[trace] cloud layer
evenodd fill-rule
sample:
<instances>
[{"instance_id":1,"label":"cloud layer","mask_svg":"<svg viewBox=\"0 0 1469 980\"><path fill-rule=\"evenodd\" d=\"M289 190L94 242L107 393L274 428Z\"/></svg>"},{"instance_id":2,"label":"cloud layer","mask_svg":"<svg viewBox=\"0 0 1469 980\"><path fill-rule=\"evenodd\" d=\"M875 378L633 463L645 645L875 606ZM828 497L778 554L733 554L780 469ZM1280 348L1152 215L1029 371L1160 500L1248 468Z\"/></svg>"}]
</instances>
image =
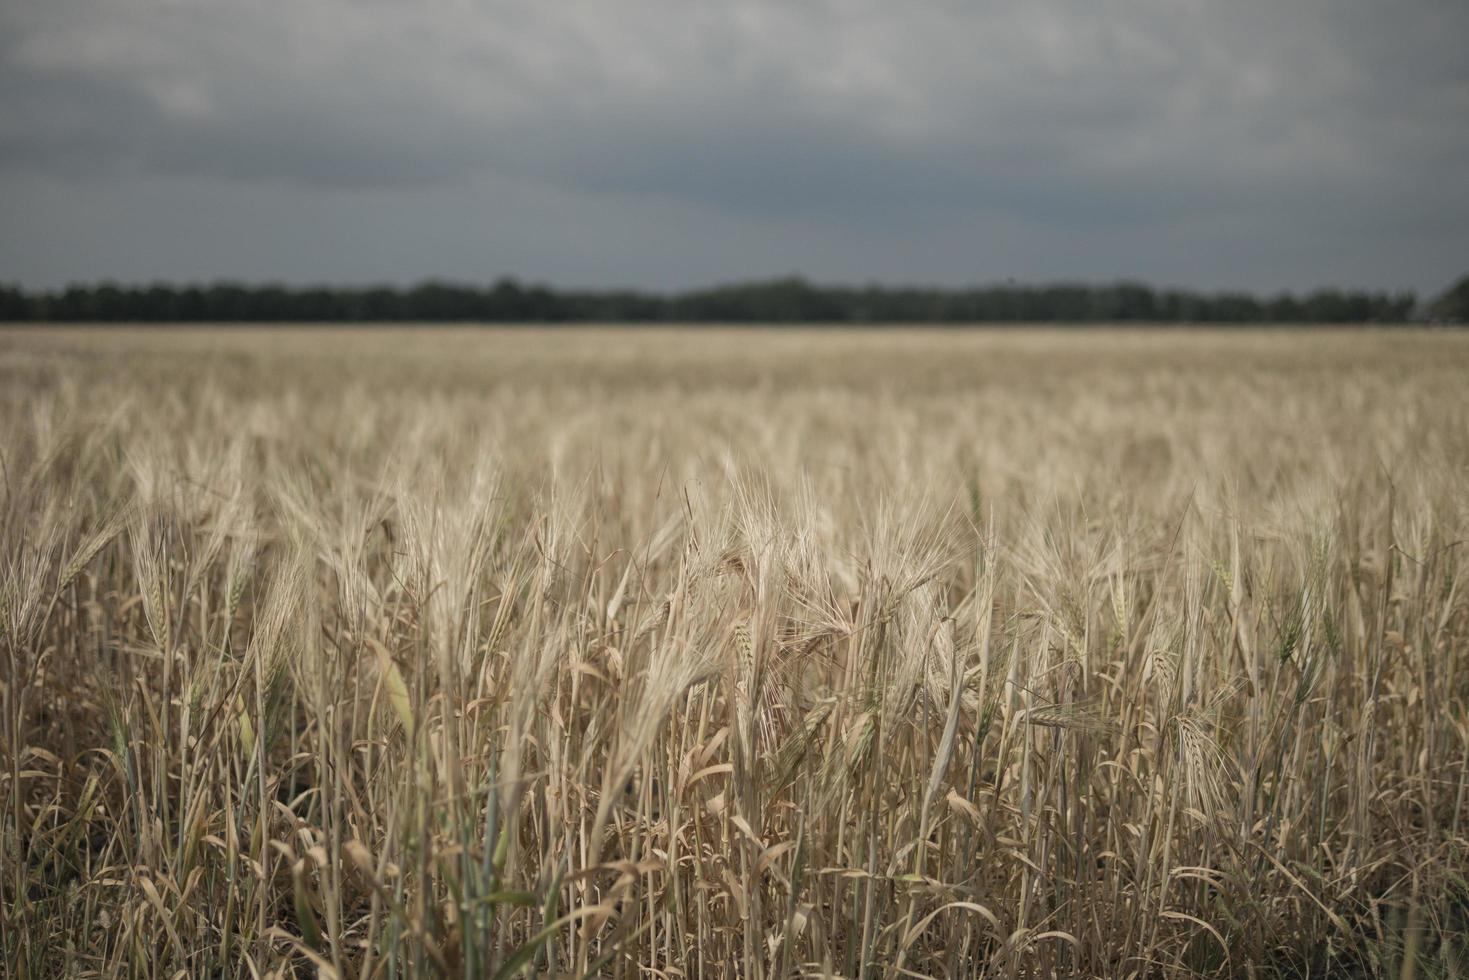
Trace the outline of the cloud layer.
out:
<instances>
[{"instance_id":1,"label":"cloud layer","mask_svg":"<svg viewBox=\"0 0 1469 980\"><path fill-rule=\"evenodd\" d=\"M1468 6L1443 0L1277 0L887 4L880 2L731 3L316 0L0 0L0 203L9 217L0 233L0 276L38 285L98 276L362 281L439 275L479 279L509 273L571 284L681 285L795 271L822 278L937 281L1134 277L1201 287L1300 288L1324 284L1433 290L1469 266Z\"/></svg>"}]
</instances>

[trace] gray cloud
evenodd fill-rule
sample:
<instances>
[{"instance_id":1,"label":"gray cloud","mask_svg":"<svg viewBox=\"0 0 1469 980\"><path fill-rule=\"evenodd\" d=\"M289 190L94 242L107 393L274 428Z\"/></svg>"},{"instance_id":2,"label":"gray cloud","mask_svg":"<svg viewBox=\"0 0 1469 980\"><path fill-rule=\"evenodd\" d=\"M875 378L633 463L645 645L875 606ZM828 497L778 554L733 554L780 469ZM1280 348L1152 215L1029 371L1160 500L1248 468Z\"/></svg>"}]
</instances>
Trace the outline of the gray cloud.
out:
<instances>
[{"instance_id":1,"label":"gray cloud","mask_svg":"<svg viewBox=\"0 0 1469 980\"><path fill-rule=\"evenodd\" d=\"M45 284L71 277L265 275L294 280L519 274L552 280L671 285L797 270L826 277L927 280L1132 276L1204 286L1305 287L1325 283L1435 289L1469 263L1469 67L1460 56L1469 7L1449 0L1292 0L974 3L558 3L161 0L0 0L0 202L12 217L0 233L0 275Z\"/></svg>"}]
</instances>

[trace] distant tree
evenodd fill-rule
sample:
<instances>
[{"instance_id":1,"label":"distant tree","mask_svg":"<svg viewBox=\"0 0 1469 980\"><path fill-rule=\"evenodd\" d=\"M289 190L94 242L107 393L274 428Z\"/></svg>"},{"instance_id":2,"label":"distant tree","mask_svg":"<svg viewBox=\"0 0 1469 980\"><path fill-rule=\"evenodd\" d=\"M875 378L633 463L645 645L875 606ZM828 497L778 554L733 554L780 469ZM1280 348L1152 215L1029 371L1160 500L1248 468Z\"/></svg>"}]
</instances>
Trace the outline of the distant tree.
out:
<instances>
[{"instance_id":1,"label":"distant tree","mask_svg":"<svg viewBox=\"0 0 1469 980\"><path fill-rule=\"evenodd\" d=\"M25 321L32 318L31 304L19 288L8 286L0 286L0 321L9 322Z\"/></svg>"},{"instance_id":2,"label":"distant tree","mask_svg":"<svg viewBox=\"0 0 1469 980\"><path fill-rule=\"evenodd\" d=\"M1282 294L1267 301L1264 312L1267 319L1272 322L1287 323L1300 321L1304 315L1304 308L1301 302L1289 294Z\"/></svg>"},{"instance_id":3,"label":"distant tree","mask_svg":"<svg viewBox=\"0 0 1469 980\"><path fill-rule=\"evenodd\" d=\"M1410 291L1404 290L1388 298L1385 315L1382 319L1392 322L1404 322L1412 318L1416 313L1418 306L1417 297Z\"/></svg>"},{"instance_id":4,"label":"distant tree","mask_svg":"<svg viewBox=\"0 0 1469 980\"><path fill-rule=\"evenodd\" d=\"M1434 319L1458 323L1469 322L1469 276L1464 276L1429 305L1429 313Z\"/></svg>"}]
</instances>

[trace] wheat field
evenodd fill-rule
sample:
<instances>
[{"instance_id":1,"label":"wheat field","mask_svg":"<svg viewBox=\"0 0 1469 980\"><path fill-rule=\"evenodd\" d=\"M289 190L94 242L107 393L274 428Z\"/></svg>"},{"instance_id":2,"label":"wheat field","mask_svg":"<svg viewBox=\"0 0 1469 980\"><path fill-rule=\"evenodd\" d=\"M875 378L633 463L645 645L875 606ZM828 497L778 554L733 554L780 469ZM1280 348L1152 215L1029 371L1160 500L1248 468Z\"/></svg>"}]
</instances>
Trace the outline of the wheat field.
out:
<instances>
[{"instance_id":1,"label":"wheat field","mask_svg":"<svg viewBox=\"0 0 1469 980\"><path fill-rule=\"evenodd\" d=\"M1420 331L214 330L0 332L0 972L9 977L885 977L1464 977L1469 975L1469 335Z\"/></svg>"}]
</instances>

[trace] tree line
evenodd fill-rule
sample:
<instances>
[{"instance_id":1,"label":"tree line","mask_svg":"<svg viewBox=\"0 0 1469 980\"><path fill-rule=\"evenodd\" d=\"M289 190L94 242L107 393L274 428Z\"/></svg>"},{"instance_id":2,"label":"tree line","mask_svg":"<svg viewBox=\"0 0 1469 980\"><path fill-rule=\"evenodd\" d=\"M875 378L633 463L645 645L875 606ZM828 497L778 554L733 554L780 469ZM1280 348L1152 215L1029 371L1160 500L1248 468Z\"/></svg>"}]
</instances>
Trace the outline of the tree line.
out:
<instances>
[{"instance_id":1,"label":"tree line","mask_svg":"<svg viewBox=\"0 0 1469 980\"><path fill-rule=\"evenodd\" d=\"M992 285L970 288L831 286L790 278L666 294L632 290L567 290L503 279L488 288L432 281L404 289L382 286L359 288L297 287L237 284L124 286L119 284L77 285L54 291L31 291L0 285L0 321L71 322L574 322L891 323L1060 322L1326 323L1402 322L1421 313L1414 294L1323 289L1308 294L1262 297L1240 292L1205 293L1185 290L1158 290L1131 281L1113 284Z\"/></svg>"}]
</instances>

